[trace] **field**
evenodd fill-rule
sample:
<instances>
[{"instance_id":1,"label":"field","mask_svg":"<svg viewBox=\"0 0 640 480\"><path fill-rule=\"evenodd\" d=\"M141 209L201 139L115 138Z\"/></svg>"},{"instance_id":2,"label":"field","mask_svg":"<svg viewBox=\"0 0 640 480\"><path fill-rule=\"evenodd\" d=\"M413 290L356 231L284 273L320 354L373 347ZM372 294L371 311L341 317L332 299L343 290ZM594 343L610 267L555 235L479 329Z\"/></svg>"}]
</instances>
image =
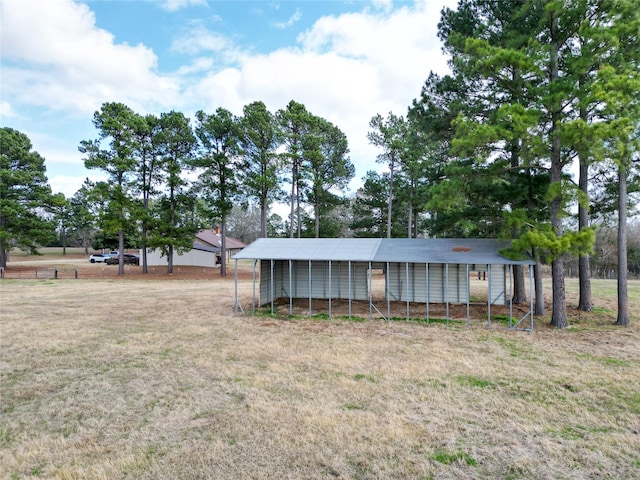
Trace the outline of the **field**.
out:
<instances>
[{"instance_id":1,"label":"field","mask_svg":"<svg viewBox=\"0 0 640 480\"><path fill-rule=\"evenodd\" d=\"M147 278L132 270L123 278L97 276L77 279L5 279L0 282L0 478L134 479L356 479L535 478L539 479L640 478L640 281L629 282L632 327L622 328L615 325L615 281L594 281L595 313L578 315L571 310L571 327L561 332L548 327L548 318L537 318L534 332L509 331L497 323L492 326L375 320L233 315L233 270L226 280L208 271L189 272L183 269L172 277L158 271ZM10 257L25 268L31 262L101 269L77 253L67 259ZM245 270L239 285L241 302L250 302L251 282ZM575 303L575 280L568 280L569 304Z\"/></svg>"}]
</instances>

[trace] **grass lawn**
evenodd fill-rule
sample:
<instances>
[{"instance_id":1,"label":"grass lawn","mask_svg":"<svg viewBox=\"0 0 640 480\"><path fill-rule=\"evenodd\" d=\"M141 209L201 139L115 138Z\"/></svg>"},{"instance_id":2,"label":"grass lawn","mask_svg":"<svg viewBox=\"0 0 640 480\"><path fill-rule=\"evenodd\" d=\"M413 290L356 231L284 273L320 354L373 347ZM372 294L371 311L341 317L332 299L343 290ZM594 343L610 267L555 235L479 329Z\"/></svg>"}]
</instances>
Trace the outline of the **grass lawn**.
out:
<instances>
[{"instance_id":1,"label":"grass lawn","mask_svg":"<svg viewBox=\"0 0 640 480\"><path fill-rule=\"evenodd\" d=\"M548 318L537 319L534 332L509 331L500 326L424 324L402 321L249 317L233 315L234 276L190 281L108 279L104 280L2 280L0 286L0 478L113 479L433 479L486 478L517 479L640 478L640 283L631 281L632 327L624 328L611 325L615 315L615 281L594 284L597 312L570 321L574 327L563 331L548 328ZM251 281L240 281L240 295L251 299Z\"/></svg>"}]
</instances>

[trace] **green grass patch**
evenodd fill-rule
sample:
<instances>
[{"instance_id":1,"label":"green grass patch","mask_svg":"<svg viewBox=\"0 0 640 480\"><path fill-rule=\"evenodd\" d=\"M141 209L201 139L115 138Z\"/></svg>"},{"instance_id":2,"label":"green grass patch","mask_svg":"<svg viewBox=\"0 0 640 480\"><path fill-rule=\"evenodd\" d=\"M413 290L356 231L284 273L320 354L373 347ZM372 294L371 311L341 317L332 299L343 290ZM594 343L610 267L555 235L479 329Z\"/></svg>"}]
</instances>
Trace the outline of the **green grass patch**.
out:
<instances>
[{"instance_id":1,"label":"green grass patch","mask_svg":"<svg viewBox=\"0 0 640 480\"><path fill-rule=\"evenodd\" d=\"M464 386L468 386L480 388L495 388L496 384L488 380L481 379L474 376L468 375L461 375L454 377L457 383Z\"/></svg>"},{"instance_id":2,"label":"green grass patch","mask_svg":"<svg viewBox=\"0 0 640 480\"><path fill-rule=\"evenodd\" d=\"M271 318L278 318L278 316L276 312L272 313L270 308L259 308L261 309L256 309L254 313L254 316L258 317Z\"/></svg>"},{"instance_id":3,"label":"green grass patch","mask_svg":"<svg viewBox=\"0 0 640 480\"><path fill-rule=\"evenodd\" d=\"M599 313L606 314L610 314L614 313L614 311L610 309L601 307L593 307L593 308L592 312L597 314Z\"/></svg>"},{"instance_id":4,"label":"green grass patch","mask_svg":"<svg viewBox=\"0 0 640 480\"><path fill-rule=\"evenodd\" d=\"M576 357L610 366L630 367L631 362L613 357L602 357L590 354L581 354L576 354Z\"/></svg>"},{"instance_id":5,"label":"green grass patch","mask_svg":"<svg viewBox=\"0 0 640 480\"><path fill-rule=\"evenodd\" d=\"M438 462L443 464L448 465L458 462L462 462L469 466L477 466L477 461L467 453L459 450L455 452L448 452L442 451L436 452L430 457L434 460Z\"/></svg>"},{"instance_id":6,"label":"green grass patch","mask_svg":"<svg viewBox=\"0 0 640 480\"><path fill-rule=\"evenodd\" d=\"M368 320L364 317L358 316L351 315L353 316L345 315L340 315L342 316L337 316L334 318L341 320L350 321L358 323L366 322L364 321Z\"/></svg>"},{"instance_id":7,"label":"green grass patch","mask_svg":"<svg viewBox=\"0 0 640 480\"><path fill-rule=\"evenodd\" d=\"M503 324L501 325L509 326L510 324L510 319L512 323L514 323L518 321L512 317L510 317L506 315L492 315L490 318L492 323Z\"/></svg>"},{"instance_id":8,"label":"green grass patch","mask_svg":"<svg viewBox=\"0 0 640 480\"><path fill-rule=\"evenodd\" d=\"M359 373L358 373L353 376L354 380L359 381L366 380L370 382L371 383L376 383L375 378L371 375Z\"/></svg>"},{"instance_id":9,"label":"green grass patch","mask_svg":"<svg viewBox=\"0 0 640 480\"><path fill-rule=\"evenodd\" d=\"M496 342L505 348L508 352L510 356L515 357L520 357L524 355L524 352L521 347L519 343L513 340L500 337L495 337Z\"/></svg>"}]
</instances>

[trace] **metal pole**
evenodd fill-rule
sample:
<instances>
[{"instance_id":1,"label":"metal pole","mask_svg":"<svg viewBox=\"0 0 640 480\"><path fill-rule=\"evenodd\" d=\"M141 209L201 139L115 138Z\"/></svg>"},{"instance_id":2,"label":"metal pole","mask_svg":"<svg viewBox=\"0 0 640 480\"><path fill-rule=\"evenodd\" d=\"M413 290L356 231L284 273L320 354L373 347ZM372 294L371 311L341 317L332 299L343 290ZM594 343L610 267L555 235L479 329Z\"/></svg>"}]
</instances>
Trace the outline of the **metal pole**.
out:
<instances>
[{"instance_id":1,"label":"metal pole","mask_svg":"<svg viewBox=\"0 0 640 480\"><path fill-rule=\"evenodd\" d=\"M274 261L272 258L270 261L270 294L271 310L271 314L274 314Z\"/></svg>"},{"instance_id":2,"label":"metal pole","mask_svg":"<svg viewBox=\"0 0 640 480\"><path fill-rule=\"evenodd\" d=\"M372 265L371 261L368 262L369 278L369 290L368 294L369 298L369 318L371 321L372 317Z\"/></svg>"},{"instance_id":3,"label":"metal pole","mask_svg":"<svg viewBox=\"0 0 640 480\"><path fill-rule=\"evenodd\" d=\"M487 323L489 327L491 324L491 280L492 282L491 273L491 264L487 264L488 290L488 321Z\"/></svg>"},{"instance_id":4,"label":"metal pole","mask_svg":"<svg viewBox=\"0 0 640 480\"><path fill-rule=\"evenodd\" d=\"M349 318L351 318L352 312L352 284L351 273L352 265L350 260L348 263L348 287L349 291L348 296L348 306Z\"/></svg>"},{"instance_id":5,"label":"metal pole","mask_svg":"<svg viewBox=\"0 0 640 480\"><path fill-rule=\"evenodd\" d=\"M256 267L258 260L254 259L253 269L252 274L252 316L255 316L256 294Z\"/></svg>"},{"instance_id":6,"label":"metal pole","mask_svg":"<svg viewBox=\"0 0 640 480\"><path fill-rule=\"evenodd\" d=\"M390 271L389 272L390 263L386 262L385 288L385 289L387 300L387 320L391 319L390 297L389 287Z\"/></svg>"},{"instance_id":7,"label":"metal pole","mask_svg":"<svg viewBox=\"0 0 640 480\"><path fill-rule=\"evenodd\" d=\"M406 284L405 289L407 297L406 304L406 317L407 321L409 321L410 315L410 308L409 287L409 264L410 263L406 262Z\"/></svg>"},{"instance_id":8,"label":"metal pole","mask_svg":"<svg viewBox=\"0 0 640 480\"><path fill-rule=\"evenodd\" d=\"M467 325L470 325L470 298L471 294L470 289L469 269L469 265L467 262L466 267L466 274L467 296L467 307L466 311L467 317Z\"/></svg>"},{"instance_id":9,"label":"metal pole","mask_svg":"<svg viewBox=\"0 0 640 480\"><path fill-rule=\"evenodd\" d=\"M449 322L449 263L445 264L445 292L446 312L446 319L447 325Z\"/></svg>"},{"instance_id":10,"label":"metal pole","mask_svg":"<svg viewBox=\"0 0 640 480\"><path fill-rule=\"evenodd\" d=\"M332 315L332 285L331 280L332 268L332 264L331 260L329 260L328 265L328 271L329 279L328 283L329 291L329 316L331 319Z\"/></svg>"},{"instance_id":11,"label":"metal pole","mask_svg":"<svg viewBox=\"0 0 640 480\"><path fill-rule=\"evenodd\" d=\"M533 283L533 265L529 265L529 270L530 292L530 327L532 331L534 327L534 314Z\"/></svg>"},{"instance_id":12,"label":"metal pole","mask_svg":"<svg viewBox=\"0 0 640 480\"><path fill-rule=\"evenodd\" d=\"M430 298L429 283L429 264L425 263L426 286L426 318L428 324L429 322L429 302Z\"/></svg>"},{"instance_id":13,"label":"metal pole","mask_svg":"<svg viewBox=\"0 0 640 480\"><path fill-rule=\"evenodd\" d=\"M293 270L292 267L292 261L290 258L289 263L289 315L293 315L293 295L292 278L292 274Z\"/></svg>"},{"instance_id":14,"label":"metal pole","mask_svg":"<svg viewBox=\"0 0 640 480\"><path fill-rule=\"evenodd\" d=\"M310 259L308 262L308 278L309 308L309 316L312 316L312 281L311 277L312 273L312 264L311 266L312 261Z\"/></svg>"},{"instance_id":15,"label":"metal pole","mask_svg":"<svg viewBox=\"0 0 640 480\"><path fill-rule=\"evenodd\" d=\"M238 270L237 266L239 260L235 259L235 264L234 285L234 314L238 315L237 314L238 308Z\"/></svg>"},{"instance_id":16,"label":"metal pole","mask_svg":"<svg viewBox=\"0 0 640 480\"><path fill-rule=\"evenodd\" d=\"M509 328L513 327L512 326L512 318L513 289L513 265L510 264L509 267Z\"/></svg>"}]
</instances>

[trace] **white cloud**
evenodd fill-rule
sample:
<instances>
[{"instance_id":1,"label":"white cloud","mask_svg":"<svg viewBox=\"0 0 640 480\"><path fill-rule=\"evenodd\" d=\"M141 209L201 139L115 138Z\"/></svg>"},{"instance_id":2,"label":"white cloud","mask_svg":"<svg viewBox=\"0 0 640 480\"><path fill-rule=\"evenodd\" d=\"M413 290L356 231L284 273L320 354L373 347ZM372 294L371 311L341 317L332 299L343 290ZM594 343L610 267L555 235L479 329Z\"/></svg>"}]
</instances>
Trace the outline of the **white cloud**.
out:
<instances>
[{"instance_id":1,"label":"white cloud","mask_svg":"<svg viewBox=\"0 0 640 480\"><path fill-rule=\"evenodd\" d=\"M277 22L273 23L273 26L278 29L286 29L293 26L296 23L302 18L302 14L298 8L294 13L287 21L283 22Z\"/></svg>"},{"instance_id":2,"label":"white cloud","mask_svg":"<svg viewBox=\"0 0 640 480\"><path fill-rule=\"evenodd\" d=\"M15 113L14 113L10 103L6 101L2 100L4 101L0 101L0 117L1 119L5 119L15 117Z\"/></svg>"},{"instance_id":3,"label":"white cloud","mask_svg":"<svg viewBox=\"0 0 640 480\"><path fill-rule=\"evenodd\" d=\"M201 24L196 24L191 26L185 33L172 42L172 50L179 53L183 53L189 55L194 55L206 52L218 53L231 49L236 50L232 40L221 34L208 30Z\"/></svg>"},{"instance_id":4,"label":"white cloud","mask_svg":"<svg viewBox=\"0 0 640 480\"><path fill-rule=\"evenodd\" d=\"M201 108L212 109L223 106L240 115L242 106L254 100L262 100L273 111L285 107L291 99L301 102L313 113L331 121L347 134L354 163L360 178L367 170L381 168L375 162L378 151L368 143L367 134L371 117L378 113L385 115L390 111L403 116L412 100L418 96L430 70L442 73L447 71L446 59L442 56L436 34L440 5L435 9L432 2L426 2L411 8L407 6L389 13L384 9L365 10L359 13L323 17L298 37L299 46L275 51L267 55L245 55L235 67L211 73L194 87L195 97L207 105Z\"/></svg>"},{"instance_id":5,"label":"white cloud","mask_svg":"<svg viewBox=\"0 0 640 480\"><path fill-rule=\"evenodd\" d=\"M162 3L162 8L167 11L172 12L191 6L207 6L207 0L164 0Z\"/></svg>"},{"instance_id":6,"label":"white cloud","mask_svg":"<svg viewBox=\"0 0 640 480\"><path fill-rule=\"evenodd\" d=\"M273 113L293 99L304 104L313 113L331 121L347 134L358 178L369 169L380 168L374 163L378 151L368 144L366 137L370 118L377 113L385 115L390 111L403 116L412 99L418 96L430 70L442 73L447 69L436 34L441 4L426 0L394 10L388 0L376 0L360 12L320 18L306 31L299 35L297 45L258 55L239 47L232 38L207 29L200 23L191 24L172 44L172 51L185 54L185 61L171 76L157 73L158 57L148 46L116 43L112 34L97 27L91 7L71 0L2 0L0 4L2 23L2 85L4 101L0 105L2 116L13 114L20 117L32 106L44 107L44 111L79 117L88 123L92 114L104 101L121 101L140 113L181 110L188 114L200 109L210 112L221 106L241 115L243 105L261 99ZM50 139L42 143L39 150L53 167L65 164L61 149ZM78 188L87 175L78 161L76 142L96 134L83 132L71 142ZM60 186L72 184L73 173L53 174L50 180ZM164 8L178 8L199 3L187 1L165 1ZM299 17L297 12L290 20L293 24ZM453 8L457 0L447 0Z\"/></svg>"},{"instance_id":7,"label":"white cloud","mask_svg":"<svg viewBox=\"0 0 640 480\"><path fill-rule=\"evenodd\" d=\"M59 109L65 109L84 114L91 113L105 101L122 101L133 106L141 106L158 101L170 102L175 101L178 93L178 86L174 79L157 75L157 57L151 49L143 45L115 44L113 35L95 26L95 17L87 5L66 0L4 0L2 4L2 28L1 37L3 61L3 95L12 98L14 110L20 105L36 105Z\"/></svg>"}]
</instances>

